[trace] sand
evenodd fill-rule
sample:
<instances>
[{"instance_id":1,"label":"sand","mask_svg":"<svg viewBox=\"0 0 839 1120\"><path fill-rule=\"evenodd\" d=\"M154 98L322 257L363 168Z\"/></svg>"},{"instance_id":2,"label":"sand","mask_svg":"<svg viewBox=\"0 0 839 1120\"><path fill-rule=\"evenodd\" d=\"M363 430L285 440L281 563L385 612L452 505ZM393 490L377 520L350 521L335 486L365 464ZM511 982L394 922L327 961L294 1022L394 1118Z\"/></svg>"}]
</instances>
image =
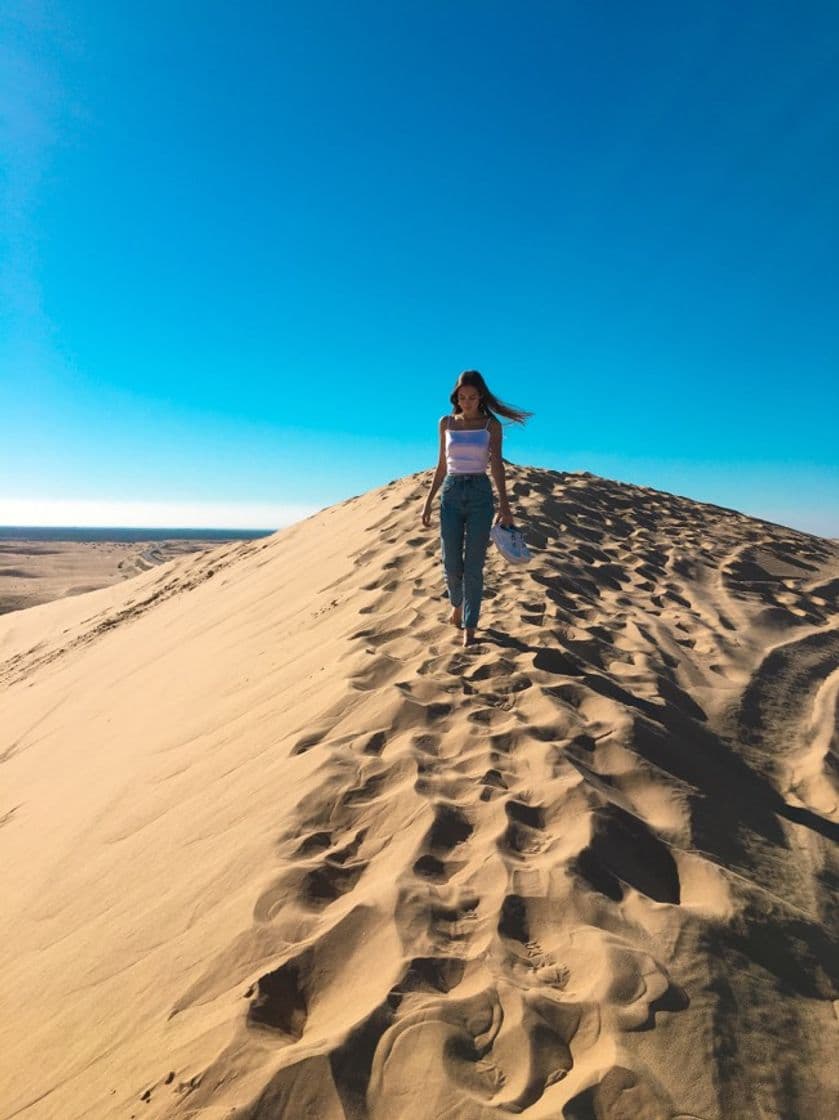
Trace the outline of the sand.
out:
<instances>
[{"instance_id":1,"label":"sand","mask_svg":"<svg viewBox=\"0 0 839 1120\"><path fill-rule=\"evenodd\" d=\"M155 541L62 541L3 538L0 542L0 614L29 607L67 596L80 594L114 584L179 556L217 547L218 542L188 539L174 539Z\"/></svg>"},{"instance_id":2,"label":"sand","mask_svg":"<svg viewBox=\"0 0 839 1120\"><path fill-rule=\"evenodd\" d=\"M0 1054L0 1118L75 1120L200 1117L204 1120L481 1120L518 1114L538 1120L832 1120L839 1108L836 1071L837 695L839 688L839 545L690 499L594 477L508 465L508 487L535 554L528 568L512 568L491 550L477 646L465 651L447 618L436 524L420 525L430 472L410 476L316 514L273 536L175 560L119 585L0 618Z\"/></svg>"}]
</instances>

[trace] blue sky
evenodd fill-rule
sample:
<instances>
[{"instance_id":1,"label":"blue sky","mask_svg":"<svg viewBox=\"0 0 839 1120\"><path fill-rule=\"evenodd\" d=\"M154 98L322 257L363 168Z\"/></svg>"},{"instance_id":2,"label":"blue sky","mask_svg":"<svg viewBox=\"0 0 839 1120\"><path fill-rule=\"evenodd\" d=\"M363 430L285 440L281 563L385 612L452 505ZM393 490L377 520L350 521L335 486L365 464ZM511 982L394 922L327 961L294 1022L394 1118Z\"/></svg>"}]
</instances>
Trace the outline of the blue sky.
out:
<instances>
[{"instance_id":1,"label":"blue sky","mask_svg":"<svg viewBox=\"0 0 839 1120\"><path fill-rule=\"evenodd\" d=\"M505 454L511 461L650 485L830 536L839 536L839 295L836 199L839 195L839 9L832 3L625 3L453 0L278 3L148 2L140 6L0 0L0 523L156 518L163 524L269 526L435 464L437 422L460 369L480 368L497 395L536 413L526 427L505 430Z\"/></svg>"}]
</instances>

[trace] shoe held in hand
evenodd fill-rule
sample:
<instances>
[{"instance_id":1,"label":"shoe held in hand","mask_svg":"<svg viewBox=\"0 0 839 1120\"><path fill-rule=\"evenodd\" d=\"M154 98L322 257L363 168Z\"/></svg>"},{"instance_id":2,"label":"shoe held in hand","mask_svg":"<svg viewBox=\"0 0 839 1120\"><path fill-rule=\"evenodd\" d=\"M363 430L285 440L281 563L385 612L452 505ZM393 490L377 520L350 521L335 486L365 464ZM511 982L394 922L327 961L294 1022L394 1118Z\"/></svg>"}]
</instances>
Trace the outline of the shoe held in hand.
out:
<instances>
[{"instance_id":1,"label":"shoe held in hand","mask_svg":"<svg viewBox=\"0 0 839 1120\"><path fill-rule=\"evenodd\" d=\"M498 549L507 561L514 564L526 564L532 557L525 542L522 530L515 526L506 527L496 523L490 530L490 536Z\"/></svg>"}]
</instances>

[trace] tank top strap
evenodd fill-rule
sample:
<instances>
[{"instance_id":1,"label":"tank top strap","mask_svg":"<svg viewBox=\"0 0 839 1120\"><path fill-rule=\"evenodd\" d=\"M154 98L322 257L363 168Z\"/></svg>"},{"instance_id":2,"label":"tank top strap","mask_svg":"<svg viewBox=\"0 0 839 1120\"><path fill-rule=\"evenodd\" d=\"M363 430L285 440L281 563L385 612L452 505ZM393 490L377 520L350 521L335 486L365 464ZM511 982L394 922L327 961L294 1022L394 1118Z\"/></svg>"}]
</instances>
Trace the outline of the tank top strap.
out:
<instances>
[{"instance_id":1,"label":"tank top strap","mask_svg":"<svg viewBox=\"0 0 839 1120\"><path fill-rule=\"evenodd\" d=\"M447 414L445 417L445 429L454 431L459 429L453 429L451 425L453 418L451 414ZM489 430L492 419L491 415L487 420L484 426L484 430ZM468 428L463 430L469 430Z\"/></svg>"}]
</instances>

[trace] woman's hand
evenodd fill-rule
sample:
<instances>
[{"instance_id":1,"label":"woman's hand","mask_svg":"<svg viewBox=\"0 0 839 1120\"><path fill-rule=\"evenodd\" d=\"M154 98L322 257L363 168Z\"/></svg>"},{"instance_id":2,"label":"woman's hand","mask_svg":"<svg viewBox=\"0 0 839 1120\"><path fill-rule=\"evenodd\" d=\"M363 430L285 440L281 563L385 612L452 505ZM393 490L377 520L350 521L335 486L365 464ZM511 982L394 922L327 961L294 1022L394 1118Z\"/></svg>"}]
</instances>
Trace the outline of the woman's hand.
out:
<instances>
[{"instance_id":1,"label":"woman's hand","mask_svg":"<svg viewBox=\"0 0 839 1120\"><path fill-rule=\"evenodd\" d=\"M431 521L431 505L427 500L422 511L421 518L423 526L427 528L430 527Z\"/></svg>"},{"instance_id":2,"label":"woman's hand","mask_svg":"<svg viewBox=\"0 0 839 1120\"><path fill-rule=\"evenodd\" d=\"M507 503L502 503L495 517L494 524L500 524L505 527L511 527L514 523L514 519Z\"/></svg>"}]
</instances>

